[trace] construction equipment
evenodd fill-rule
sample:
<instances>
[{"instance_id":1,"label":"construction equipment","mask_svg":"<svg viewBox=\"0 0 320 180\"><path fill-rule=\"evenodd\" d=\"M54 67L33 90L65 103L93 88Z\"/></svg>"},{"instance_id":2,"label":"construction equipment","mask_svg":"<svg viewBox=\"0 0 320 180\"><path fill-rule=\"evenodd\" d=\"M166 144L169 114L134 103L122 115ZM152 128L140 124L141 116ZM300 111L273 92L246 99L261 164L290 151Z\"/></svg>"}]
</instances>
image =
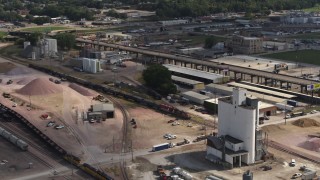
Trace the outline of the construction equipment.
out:
<instances>
[{"instance_id":1,"label":"construction equipment","mask_svg":"<svg viewBox=\"0 0 320 180\"><path fill-rule=\"evenodd\" d=\"M101 95L97 95L96 97L93 97L93 101L94 100L102 102L108 102L108 101L105 97Z\"/></svg>"},{"instance_id":2,"label":"construction equipment","mask_svg":"<svg viewBox=\"0 0 320 180\"><path fill-rule=\"evenodd\" d=\"M3 93L3 97L6 98L11 98L11 95L8 93Z\"/></svg>"},{"instance_id":3,"label":"construction equipment","mask_svg":"<svg viewBox=\"0 0 320 180\"><path fill-rule=\"evenodd\" d=\"M13 83L13 81L12 80L8 80L6 84L8 85Z\"/></svg>"}]
</instances>

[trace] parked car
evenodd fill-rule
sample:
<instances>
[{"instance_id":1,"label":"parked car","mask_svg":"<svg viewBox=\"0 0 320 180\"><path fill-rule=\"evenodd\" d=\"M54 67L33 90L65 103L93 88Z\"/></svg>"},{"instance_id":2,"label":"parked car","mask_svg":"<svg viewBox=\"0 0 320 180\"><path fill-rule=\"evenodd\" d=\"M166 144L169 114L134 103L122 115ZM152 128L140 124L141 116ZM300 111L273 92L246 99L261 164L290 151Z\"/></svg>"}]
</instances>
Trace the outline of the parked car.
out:
<instances>
[{"instance_id":1,"label":"parked car","mask_svg":"<svg viewBox=\"0 0 320 180\"><path fill-rule=\"evenodd\" d=\"M163 136L166 140L169 136L170 136L172 135L168 133Z\"/></svg>"},{"instance_id":2,"label":"parked car","mask_svg":"<svg viewBox=\"0 0 320 180\"><path fill-rule=\"evenodd\" d=\"M13 103L12 107L16 107L17 105L17 103Z\"/></svg>"},{"instance_id":3,"label":"parked car","mask_svg":"<svg viewBox=\"0 0 320 180\"><path fill-rule=\"evenodd\" d=\"M178 138L177 137L176 135L171 135L170 136L169 135L167 139L169 140Z\"/></svg>"},{"instance_id":4,"label":"parked car","mask_svg":"<svg viewBox=\"0 0 320 180\"><path fill-rule=\"evenodd\" d=\"M172 126L180 125L180 123L176 121L172 123Z\"/></svg>"},{"instance_id":5,"label":"parked car","mask_svg":"<svg viewBox=\"0 0 320 180\"><path fill-rule=\"evenodd\" d=\"M295 179L301 177L303 175L300 173L295 173L292 177L292 179Z\"/></svg>"},{"instance_id":6,"label":"parked car","mask_svg":"<svg viewBox=\"0 0 320 180\"><path fill-rule=\"evenodd\" d=\"M56 124L55 129L61 129L65 127L64 125L57 125Z\"/></svg>"},{"instance_id":7,"label":"parked car","mask_svg":"<svg viewBox=\"0 0 320 180\"><path fill-rule=\"evenodd\" d=\"M290 166L293 167L297 164L296 163L295 159L292 159L290 163Z\"/></svg>"},{"instance_id":8,"label":"parked car","mask_svg":"<svg viewBox=\"0 0 320 180\"><path fill-rule=\"evenodd\" d=\"M292 115L288 114L284 117L287 119L291 118L291 116Z\"/></svg>"},{"instance_id":9,"label":"parked car","mask_svg":"<svg viewBox=\"0 0 320 180\"><path fill-rule=\"evenodd\" d=\"M54 125L56 123L53 121L49 121L47 125L47 127L50 127Z\"/></svg>"}]
</instances>

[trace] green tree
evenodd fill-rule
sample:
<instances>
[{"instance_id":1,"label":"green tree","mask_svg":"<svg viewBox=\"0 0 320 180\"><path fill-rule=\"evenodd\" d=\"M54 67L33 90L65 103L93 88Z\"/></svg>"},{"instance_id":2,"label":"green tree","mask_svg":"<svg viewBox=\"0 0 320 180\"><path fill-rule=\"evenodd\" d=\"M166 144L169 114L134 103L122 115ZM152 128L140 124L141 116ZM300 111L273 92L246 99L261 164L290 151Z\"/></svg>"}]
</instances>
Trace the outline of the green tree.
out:
<instances>
[{"instance_id":1,"label":"green tree","mask_svg":"<svg viewBox=\"0 0 320 180\"><path fill-rule=\"evenodd\" d=\"M56 40L57 38L57 42L58 46L62 49L66 49L67 48L69 50L74 47L75 43L75 35L74 35L70 33L62 33L55 36Z\"/></svg>"},{"instance_id":2,"label":"green tree","mask_svg":"<svg viewBox=\"0 0 320 180\"><path fill-rule=\"evenodd\" d=\"M209 36L211 37L207 37L205 40L205 43L204 48L209 49L213 47L215 45L216 41L214 37L213 36Z\"/></svg>"},{"instance_id":3,"label":"green tree","mask_svg":"<svg viewBox=\"0 0 320 180\"><path fill-rule=\"evenodd\" d=\"M38 32L33 32L35 33L32 33L27 37L26 38L27 41L30 41L30 44L34 46L36 46L38 42L42 36L42 33Z\"/></svg>"},{"instance_id":4,"label":"green tree","mask_svg":"<svg viewBox=\"0 0 320 180\"><path fill-rule=\"evenodd\" d=\"M165 67L161 65L156 64L156 65L149 66L148 68L143 71L143 78L146 83L146 85L152 88L160 93L160 94L167 95L171 93L176 93L177 91L176 87L172 82L171 78L171 74L169 70Z\"/></svg>"}]
</instances>

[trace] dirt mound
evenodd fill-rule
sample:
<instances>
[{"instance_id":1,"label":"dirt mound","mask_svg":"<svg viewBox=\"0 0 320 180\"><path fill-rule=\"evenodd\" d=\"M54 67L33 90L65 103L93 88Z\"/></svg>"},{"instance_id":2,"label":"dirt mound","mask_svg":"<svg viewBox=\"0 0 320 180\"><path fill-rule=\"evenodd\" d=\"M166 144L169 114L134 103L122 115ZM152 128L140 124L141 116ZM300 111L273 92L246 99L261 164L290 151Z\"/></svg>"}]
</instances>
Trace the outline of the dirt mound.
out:
<instances>
[{"instance_id":1,"label":"dirt mound","mask_svg":"<svg viewBox=\"0 0 320 180\"><path fill-rule=\"evenodd\" d=\"M90 90L78 85L74 83L72 83L68 86L71 88L84 96L94 96L95 94L91 92L90 91Z\"/></svg>"},{"instance_id":2,"label":"dirt mound","mask_svg":"<svg viewBox=\"0 0 320 180\"><path fill-rule=\"evenodd\" d=\"M15 66L17 65L12 64L14 63L8 62L2 62L4 63L0 63L0 73L6 73L11 70L17 67Z\"/></svg>"},{"instance_id":3,"label":"dirt mound","mask_svg":"<svg viewBox=\"0 0 320 180\"><path fill-rule=\"evenodd\" d=\"M32 81L17 91L17 93L25 95L46 95L50 94L61 93L63 90L61 86L53 83L48 80L48 78L39 78L32 80Z\"/></svg>"},{"instance_id":4,"label":"dirt mound","mask_svg":"<svg viewBox=\"0 0 320 180\"><path fill-rule=\"evenodd\" d=\"M312 138L310 139L305 142L304 143L302 147L309 150L313 151L320 152L320 138Z\"/></svg>"},{"instance_id":5,"label":"dirt mound","mask_svg":"<svg viewBox=\"0 0 320 180\"><path fill-rule=\"evenodd\" d=\"M36 78L30 77L24 77L26 78L19 79L17 82L18 85L25 85L29 83Z\"/></svg>"},{"instance_id":6,"label":"dirt mound","mask_svg":"<svg viewBox=\"0 0 320 180\"><path fill-rule=\"evenodd\" d=\"M14 68L4 74L8 75L19 75L28 74L32 72L31 70L25 67L16 67Z\"/></svg>"},{"instance_id":7,"label":"dirt mound","mask_svg":"<svg viewBox=\"0 0 320 180\"><path fill-rule=\"evenodd\" d=\"M301 127L310 127L314 126L319 127L320 125L320 123L313 119L307 118L301 118L303 119L299 119L291 123L293 124L293 125Z\"/></svg>"}]
</instances>

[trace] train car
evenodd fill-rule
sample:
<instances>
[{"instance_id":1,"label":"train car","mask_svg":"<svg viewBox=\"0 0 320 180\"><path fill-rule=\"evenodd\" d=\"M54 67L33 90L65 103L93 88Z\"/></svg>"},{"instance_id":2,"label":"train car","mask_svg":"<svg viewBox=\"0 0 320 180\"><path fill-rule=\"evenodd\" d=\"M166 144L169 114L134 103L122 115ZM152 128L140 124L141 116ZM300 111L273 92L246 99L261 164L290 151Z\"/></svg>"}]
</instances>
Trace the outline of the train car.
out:
<instances>
[{"instance_id":1,"label":"train car","mask_svg":"<svg viewBox=\"0 0 320 180\"><path fill-rule=\"evenodd\" d=\"M9 141L14 144L16 144L19 139L19 137L18 139L15 135L11 135L9 138Z\"/></svg>"},{"instance_id":2,"label":"train car","mask_svg":"<svg viewBox=\"0 0 320 180\"><path fill-rule=\"evenodd\" d=\"M2 132L2 135L5 139L10 140L10 136L13 135L11 133L5 130Z\"/></svg>"},{"instance_id":3,"label":"train car","mask_svg":"<svg viewBox=\"0 0 320 180\"><path fill-rule=\"evenodd\" d=\"M113 178L109 176L105 173L104 173L97 169L86 163L84 163L81 167L84 171L88 173L97 179L102 180L113 180Z\"/></svg>"},{"instance_id":4,"label":"train car","mask_svg":"<svg viewBox=\"0 0 320 180\"><path fill-rule=\"evenodd\" d=\"M17 146L21 149L25 151L28 149L28 144L22 140L20 139L18 139L16 143Z\"/></svg>"},{"instance_id":5,"label":"train car","mask_svg":"<svg viewBox=\"0 0 320 180\"><path fill-rule=\"evenodd\" d=\"M64 156L64 159L71 163L72 164L76 166L79 166L81 162L81 159L80 158L75 156L71 154L66 153Z\"/></svg>"}]
</instances>

